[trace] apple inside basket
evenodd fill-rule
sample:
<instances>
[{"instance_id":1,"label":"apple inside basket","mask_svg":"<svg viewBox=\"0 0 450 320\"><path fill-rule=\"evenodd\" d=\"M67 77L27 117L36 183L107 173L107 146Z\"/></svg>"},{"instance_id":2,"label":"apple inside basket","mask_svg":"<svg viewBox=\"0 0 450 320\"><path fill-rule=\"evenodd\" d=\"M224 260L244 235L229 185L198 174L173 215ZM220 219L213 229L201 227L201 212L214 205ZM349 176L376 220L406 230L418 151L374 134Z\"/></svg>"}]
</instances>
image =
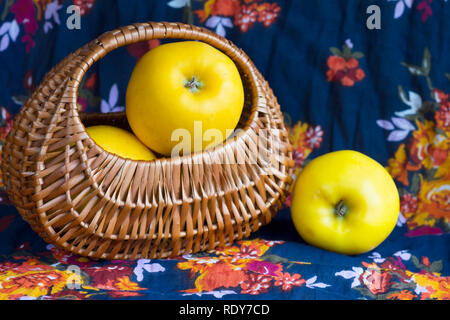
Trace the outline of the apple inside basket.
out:
<instances>
[{"instance_id":1,"label":"apple inside basket","mask_svg":"<svg viewBox=\"0 0 450 320\"><path fill-rule=\"evenodd\" d=\"M105 150L126 158L142 160L149 158L144 154L141 159L138 151L128 154L118 143L124 143L123 148L127 149L125 136L118 128L123 129L134 135L128 140L132 146L137 141L159 158L185 155L210 149L223 144L228 138L238 136L250 119L252 102L249 79L245 74L241 74L232 60L222 52L203 42L197 41L175 41L171 41L150 50L140 58L131 75L126 93L126 112L108 113L80 113L80 117L91 138ZM117 144L113 141L117 138Z\"/></svg>"}]
</instances>

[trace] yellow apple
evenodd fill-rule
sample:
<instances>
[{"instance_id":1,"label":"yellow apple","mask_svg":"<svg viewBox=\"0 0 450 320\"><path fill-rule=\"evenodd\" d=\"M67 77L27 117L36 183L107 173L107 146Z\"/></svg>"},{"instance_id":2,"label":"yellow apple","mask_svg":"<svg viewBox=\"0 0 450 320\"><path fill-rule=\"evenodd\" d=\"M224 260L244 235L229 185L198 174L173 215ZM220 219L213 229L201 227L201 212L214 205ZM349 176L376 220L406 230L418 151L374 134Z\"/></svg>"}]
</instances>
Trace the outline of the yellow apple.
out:
<instances>
[{"instance_id":1,"label":"yellow apple","mask_svg":"<svg viewBox=\"0 0 450 320\"><path fill-rule=\"evenodd\" d=\"M298 232L303 239L310 244L327 250L350 255L359 254L372 250L385 240L395 227L398 218L400 205L398 191L392 178L382 165L358 151L344 150L329 153L318 157L307 164L296 180L292 196L291 217Z\"/></svg>"},{"instance_id":2,"label":"yellow apple","mask_svg":"<svg viewBox=\"0 0 450 320\"><path fill-rule=\"evenodd\" d=\"M161 45L147 52L138 62L133 71L127 87L126 98L126 113L128 121L135 135L146 145L151 149L163 155L172 155L175 146L181 142L187 143L184 154L203 150L207 147L212 147L221 143L230 135L235 128L240 118L244 102L244 91L242 81L236 65L228 56L206 43L195 41L180 41ZM215 141L204 139L204 132L214 130Z\"/></svg>"},{"instance_id":3,"label":"yellow apple","mask_svg":"<svg viewBox=\"0 0 450 320\"><path fill-rule=\"evenodd\" d=\"M136 160L144 160L149 161L155 159L156 157L152 151L150 150L131 133L123 129L107 125L97 125L88 127L87 126L86 130L90 137L101 147L105 150L125 158Z\"/></svg>"}]
</instances>

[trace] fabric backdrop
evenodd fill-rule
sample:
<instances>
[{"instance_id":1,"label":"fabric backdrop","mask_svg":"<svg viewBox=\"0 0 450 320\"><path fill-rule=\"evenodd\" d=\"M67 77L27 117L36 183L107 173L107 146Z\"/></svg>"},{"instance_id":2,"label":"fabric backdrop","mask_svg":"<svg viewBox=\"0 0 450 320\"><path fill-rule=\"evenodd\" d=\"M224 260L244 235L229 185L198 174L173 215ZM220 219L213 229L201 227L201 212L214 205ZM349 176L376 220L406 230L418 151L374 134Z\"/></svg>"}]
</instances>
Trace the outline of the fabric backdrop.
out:
<instances>
[{"instance_id":1,"label":"fabric backdrop","mask_svg":"<svg viewBox=\"0 0 450 320\"><path fill-rule=\"evenodd\" d=\"M41 240L8 202L2 184L0 214L0 299L359 299L450 299L449 254L450 181L450 58L450 1L438 0L314 1L216 0L172 0L168 1L96 0L0 0L0 72L1 144L11 126L13 117L49 69L70 53L106 31L135 22L158 21L183 21L206 27L231 40L246 52L268 81L280 103L292 139L297 172L311 159L327 152L345 149L358 150L384 165L397 183L401 199L401 212L394 232L375 250L362 255L348 256L325 251L306 244L295 231L290 216L290 197L272 222L247 239L209 253L187 255L173 259L126 261L97 261L73 255ZM158 39L117 49L89 69L80 88L78 102L83 110L109 112L124 109L126 88L133 66L146 51L160 44ZM380 29L369 29L365 24L370 15L366 11L372 3L380 7ZM69 29L67 8L74 4L80 7L80 29ZM82 284L74 289L65 284L76 278Z\"/></svg>"}]
</instances>

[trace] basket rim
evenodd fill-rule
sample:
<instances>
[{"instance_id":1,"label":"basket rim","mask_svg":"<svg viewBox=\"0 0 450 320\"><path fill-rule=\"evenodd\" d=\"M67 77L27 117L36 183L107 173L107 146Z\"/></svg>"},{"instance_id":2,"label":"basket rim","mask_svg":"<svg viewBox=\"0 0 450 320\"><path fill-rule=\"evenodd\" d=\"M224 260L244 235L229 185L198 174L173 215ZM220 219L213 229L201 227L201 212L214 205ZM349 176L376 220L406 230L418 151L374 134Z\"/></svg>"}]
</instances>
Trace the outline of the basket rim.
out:
<instances>
[{"instance_id":1,"label":"basket rim","mask_svg":"<svg viewBox=\"0 0 450 320\"><path fill-rule=\"evenodd\" d=\"M104 33L99 36L78 50L82 52L84 49L89 48L88 54L84 56L83 61L89 61L89 67L87 68L78 65L73 73L77 76L71 78L79 79L73 88L74 92L74 102L69 103L73 113L75 121L82 127L89 140L88 144L94 145L107 155L119 158L125 161L141 163L159 163L156 165L163 165L167 163L176 162L184 163L191 159L199 157L204 158L218 153L229 147L233 148L236 143L247 136L259 112L256 107L260 99L263 95L260 88L257 84L257 78L254 65L244 51L240 49L229 40L205 28L193 25L181 23L163 22L147 22L145 23L136 23L111 30ZM208 149L179 156L165 156L151 160L137 160L123 157L117 154L109 152L96 143L88 133L84 124L81 120L79 112L76 103L78 96L79 85L87 72L95 62L97 62L107 54L115 49L132 44L153 39L167 39L173 39L201 41L213 46L229 57L234 62L240 73L248 77L249 86L246 87L241 75L241 80L245 91L249 93L250 98L248 103L251 111L245 120L243 128L236 133L232 138L228 137L220 144ZM127 38L124 42L117 46L112 47L103 42L111 41L110 37L124 30L136 32L141 28L147 28L149 27L154 31L150 34L146 32L146 37L140 39L136 37ZM168 33L168 28L178 28L187 32L192 31L193 37L173 36L173 33ZM238 53L233 58L217 45L221 45ZM158 27L164 28L164 32L157 33ZM206 37L202 40L200 35ZM244 108L246 102L244 99ZM236 132L234 127L233 133ZM248 67L247 71L244 67Z\"/></svg>"}]
</instances>

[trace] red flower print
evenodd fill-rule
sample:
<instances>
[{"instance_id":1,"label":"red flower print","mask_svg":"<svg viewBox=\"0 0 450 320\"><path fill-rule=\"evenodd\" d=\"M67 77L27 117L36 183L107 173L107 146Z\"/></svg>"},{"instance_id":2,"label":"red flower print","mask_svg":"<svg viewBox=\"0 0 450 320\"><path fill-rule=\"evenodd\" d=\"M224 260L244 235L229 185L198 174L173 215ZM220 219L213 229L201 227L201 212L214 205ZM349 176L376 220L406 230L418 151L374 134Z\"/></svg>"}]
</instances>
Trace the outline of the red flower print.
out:
<instances>
[{"instance_id":1,"label":"red flower print","mask_svg":"<svg viewBox=\"0 0 450 320\"><path fill-rule=\"evenodd\" d=\"M79 6L80 8L80 15L82 16L86 14L90 13L94 5L95 1L96 0L73 0L73 4Z\"/></svg>"},{"instance_id":2,"label":"red flower print","mask_svg":"<svg viewBox=\"0 0 450 320\"><path fill-rule=\"evenodd\" d=\"M295 162L295 166L297 167L301 167L303 165L305 158L305 154L303 150L299 149L295 149L293 152L293 158Z\"/></svg>"},{"instance_id":3,"label":"red flower print","mask_svg":"<svg viewBox=\"0 0 450 320\"><path fill-rule=\"evenodd\" d=\"M449 95L439 90L434 90L435 98L439 103L440 104L440 108L435 114L435 118L436 124L438 128L441 128L446 131L450 131L450 104Z\"/></svg>"},{"instance_id":4,"label":"red flower print","mask_svg":"<svg viewBox=\"0 0 450 320\"><path fill-rule=\"evenodd\" d=\"M411 278L405 273L406 268L402 261L400 257L390 257L380 264L381 269L385 270L388 272L394 273L398 275L398 279L402 282L406 282Z\"/></svg>"},{"instance_id":5,"label":"red flower print","mask_svg":"<svg viewBox=\"0 0 450 320\"><path fill-rule=\"evenodd\" d=\"M151 39L153 40L139 42L129 45L126 47L129 54L134 57L138 60L146 53L150 50L160 45L160 40L158 39Z\"/></svg>"},{"instance_id":6,"label":"red flower print","mask_svg":"<svg viewBox=\"0 0 450 320\"><path fill-rule=\"evenodd\" d=\"M18 263L14 263L9 261L5 261L5 262L0 263L0 274L3 273L7 272L8 270L12 270L16 269L19 265Z\"/></svg>"},{"instance_id":7,"label":"red flower print","mask_svg":"<svg viewBox=\"0 0 450 320\"><path fill-rule=\"evenodd\" d=\"M364 71L360 68L358 68L359 62L353 58L346 60L344 58L336 56L330 56L327 61L327 64L330 69L327 72L327 79L329 82L334 81L340 81L342 85L347 86L353 86L355 82L361 81L365 76Z\"/></svg>"},{"instance_id":8,"label":"red flower print","mask_svg":"<svg viewBox=\"0 0 450 320\"><path fill-rule=\"evenodd\" d=\"M38 27L36 20L36 9L33 4L33 0L18 0L10 7L10 11L15 14L15 19L18 24L24 24L25 32L29 34L33 34L37 31Z\"/></svg>"},{"instance_id":9,"label":"red flower print","mask_svg":"<svg viewBox=\"0 0 450 320\"><path fill-rule=\"evenodd\" d=\"M256 10L257 7L256 4L252 4L248 6L244 5L241 6L239 11L236 13L235 18L234 24L239 27L242 32L246 32L249 28L253 26L257 19L258 13Z\"/></svg>"},{"instance_id":10,"label":"red flower print","mask_svg":"<svg viewBox=\"0 0 450 320\"><path fill-rule=\"evenodd\" d=\"M278 17L281 10L280 6L277 3L261 2L261 0L210 0L205 2L203 8L198 10L193 11L197 16L202 24L205 23L208 28L216 28L215 32L224 37L224 27L231 28L232 26L232 20L234 17L234 25L239 27L241 32L245 32L257 22L261 22L263 26L268 27L273 24Z\"/></svg>"},{"instance_id":11,"label":"red flower print","mask_svg":"<svg viewBox=\"0 0 450 320\"><path fill-rule=\"evenodd\" d=\"M435 119L438 127L445 128L450 127L450 105L442 105L440 110L435 113Z\"/></svg>"},{"instance_id":12,"label":"red flower print","mask_svg":"<svg viewBox=\"0 0 450 320\"><path fill-rule=\"evenodd\" d=\"M369 289L371 293L375 295L379 294L384 293L390 288L392 276L389 272L381 272L376 269L368 268L365 272L360 275L360 282L364 284Z\"/></svg>"},{"instance_id":13,"label":"red flower print","mask_svg":"<svg viewBox=\"0 0 450 320\"><path fill-rule=\"evenodd\" d=\"M292 203L292 193L289 193L286 198L284 204L285 206L290 207L291 207Z\"/></svg>"},{"instance_id":14,"label":"red flower print","mask_svg":"<svg viewBox=\"0 0 450 320\"><path fill-rule=\"evenodd\" d=\"M239 5L239 1L237 0L217 0L212 4L211 11L211 15L214 16L233 16L238 12L240 7Z\"/></svg>"},{"instance_id":15,"label":"red flower print","mask_svg":"<svg viewBox=\"0 0 450 320\"><path fill-rule=\"evenodd\" d=\"M344 58L337 56L333 56L330 56L327 61L327 64L330 70L333 71L333 74L339 71L345 70L346 66L346 62Z\"/></svg>"},{"instance_id":16,"label":"red flower print","mask_svg":"<svg viewBox=\"0 0 450 320\"><path fill-rule=\"evenodd\" d=\"M277 277L275 282L275 286L281 286L282 290L286 291L290 290L295 286L302 286L306 281L302 279L300 274L295 274L291 275L288 273L282 273L281 276Z\"/></svg>"},{"instance_id":17,"label":"red flower print","mask_svg":"<svg viewBox=\"0 0 450 320\"><path fill-rule=\"evenodd\" d=\"M24 24L25 35L20 40L26 44L26 52L28 53L32 47L34 47L35 43L32 37L38 29L38 25L36 19L36 9L34 5L32 0L18 0L10 7L10 11L15 14L15 19L18 24Z\"/></svg>"},{"instance_id":18,"label":"red flower print","mask_svg":"<svg viewBox=\"0 0 450 320\"><path fill-rule=\"evenodd\" d=\"M435 167L441 166L447 159L448 157L448 150L442 149L437 147L433 145L430 145L429 148L429 154L431 157L432 161L432 165Z\"/></svg>"},{"instance_id":19,"label":"red flower print","mask_svg":"<svg viewBox=\"0 0 450 320\"><path fill-rule=\"evenodd\" d=\"M281 9L276 3L262 3L258 8L258 12L259 12L258 16L257 21L263 23L264 27L269 27L277 18Z\"/></svg>"},{"instance_id":20,"label":"red flower print","mask_svg":"<svg viewBox=\"0 0 450 320\"><path fill-rule=\"evenodd\" d=\"M364 55L360 52L356 52L352 53L350 48L345 44L341 52L338 48L333 48L329 49L335 54L327 58L327 65L329 69L326 73L327 79L329 82L334 81L339 81L342 85L347 86L353 86L357 82L361 81L365 76L363 69L359 68L359 61L354 57L361 57Z\"/></svg>"},{"instance_id":21,"label":"red flower print","mask_svg":"<svg viewBox=\"0 0 450 320\"><path fill-rule=\"evenodd\" d=\"M0 140L4 140L11 129L13 124L13 119L12 115L8 112L6 108L2 107L0 109L1 114L0 115Z\"/></svg>"},{"instance_id":22,"label":"red flower print","mask_svg":"<svg viewBox=\"0 0 450 320\"><path fill-rule=\"evenodd\" d=\"M139 293L138 292L114 290L113 290L108 293L112 298L130 297L141 296L143 295Z\"/></svg>"},{"instance_id":23,"label":"red flower print","mask_svg":"<svg viewBox=\"0 0 450 320\"><path fill-rule=\"evenodd\" d=\"M109 265L111 266L91 267L85 268L84 270L91 278L94 286L100 289L105 289L114 290L115 288L113 285L116 280L117 279L122 277L131 275L134 270L130 267L126 266L114 265Z\"/></svg>"},{"instance_id":24,"label":"red flower print","mask_svg":"<svg viewBox=\"0 0 450 320\"><path fill-rule=\"evenodd\" d=\"M428 257L424 256L421 257L422 263L422 264L426 266L426 267L430 267L430 262Z\"/></svg>"},{"instance_id":25,"label":"red flower print","mask_svg":"<svg viewBox=\"0 0 450 320\"><path fill-rule=\"evenodd\" d=\"M66 299L69 300L82 300L86 299L86 294L80 293L81 292L76 290L70 289L65 289L58 292L52 294L52 295L47 297L47 299L52 300Z\"/></svg>"},{"instance_id":26,"label":"red flower print","mask_svg":"<svg viewBox=\"0 0 450 320\"><path fill-rule=\"evenodd\" d=\"M32 71L30 69L25 75L23 82L25 88L27 92L28 92L34 89L35 85L34 83Z\"/></svg>"},{"instance_id":27,"label":"red flower print","mask_svg":"<svg viewBox=\"0 0 450 320\"><path fill-rule=\"evenodd\" d=\"M358 67L359 63L357 59L351 58L346 61L345 62L345 67L350 68L348 69L353 69Z\"/></svg>"},{"instance_id":28,"label":"red flower print","mask_svg":"<svg viewBox=\"0 0 450 320\"><path fill-rule=\"evenodd\" d=\"M1 232L5 231L14 220L15 216L16 215L9 215L0 218L0 232Z\"/></svg>"},{"instance_id":29,"label":"red flower print","mask_svg":"<svg viewBox=\"0 0 450 320\"><path fill-rule=\"evenodd\" d=\"M85 98L79 97L77 97L77 100L78 110L82 111L86 111L86 110L88 106L88 102Z\"/></svg>"},{"instance_id":30,"label":"red flower print","mask_svg":"<svg viewBox=\"0 0 450 320\"><path fill-rule=\"evenodd\" d=\"M256 295L262 293L266 293L268 290L272 285L272 277L260 274L250 274L248 278L243 282L241 284L241 293L243 294L247 294Z\"/></svg>"},{"instance_id":31,"label":"red flower print","mask_svg":"<svg viewBox=\"0 0 450 320\"><path fill-rule=\"evenodd\" d=\"M345 86L353 86L354 84L354 80L351 78L347 76L343 76L341 79L341 84Z\"/></svg>"},{"instance_id":32,"label":"red flower print","mask_svg":"<svg viewBox=\"0 0 450 320\"><path fill-rule=\"evenodd\" d=\"M443 91L436 89L435 88L434 92L436 99L437 100L442 104L446 104L450 103L449 98L449 94L445 94Z\"/></svg>"},{"instance_id":33,"label":"red flower print","mask_svg":"<svg viewBox=\"0 0 450 320\"><path fill-rule=\"evenodd\" d=\"M92 73L86 81L85 80L84 87L87 89L91 90L95 88L97 81L97 75L96 73Z\"/></svg>"},{"instance_id":34,"label":"red flower print","mask_svg":"<svg viewBox=\"0 0 450 320\"><path fill-rule=\"evenodd\" d=\"M410 194L406 194L402 196L401 199L400 209L402 213L412 213L416 212L418 203L417 197L414 196Z\"/></svg>"},{"instance_id":35,"label":"red flower print","mask_svg":"<svg viewBox=\"0 0 450 320\"><path fill-rule=\"evenodd\" d=\"M309 128L306 133L306 144L311 148L318 148L322 142L323 130L322 130L320 125L317 125L319 126Z\"/></svg>"},{"instance_id":36,"label":"red flower print","mask_svg":"<svg viewBox=\"0 0 450 320\"><path fill-rule=\"evenodd\" d=\"M31 36L32 35L26 34L22 37L21 41L26 44L25 45L26 52L29 53L31 49L31 48L35 46L35 43Z\"/></svg>"},{"instance_id":37,"label":"red flower print","mask_svg":"<svg viewBox=\"0 0 450 320\"><path fill-rule=\"evenodd\" d=\"M423 23L424 22L428 19L428 17L432 16L432 10L429 4L428 3L432 4L432 0L422 0L416 7L416 8L418 11L422 11L421 19Z\"/></svg>"},{"instance_id":38,"label":"red flower print","mask_svg":"<svg viewBox=\"0 0 450 320\"><path fill-rule=\"evenodd\" d=\"M355 77L357 81L361 81L365 76L365 74L363 70L364 69L359 68L355 70Z\"/></svg>"},{"instance_id":39,"label":"red flower print","mask_svg":"<svg viewBox=\"0 0 450 320\"><path fill-rule=\"evenodd\" d=\"M17 252L18 251L28 251L32 250L31 246L29 242L26 242L16 247Z\"/></svg>"}]
</instances>

